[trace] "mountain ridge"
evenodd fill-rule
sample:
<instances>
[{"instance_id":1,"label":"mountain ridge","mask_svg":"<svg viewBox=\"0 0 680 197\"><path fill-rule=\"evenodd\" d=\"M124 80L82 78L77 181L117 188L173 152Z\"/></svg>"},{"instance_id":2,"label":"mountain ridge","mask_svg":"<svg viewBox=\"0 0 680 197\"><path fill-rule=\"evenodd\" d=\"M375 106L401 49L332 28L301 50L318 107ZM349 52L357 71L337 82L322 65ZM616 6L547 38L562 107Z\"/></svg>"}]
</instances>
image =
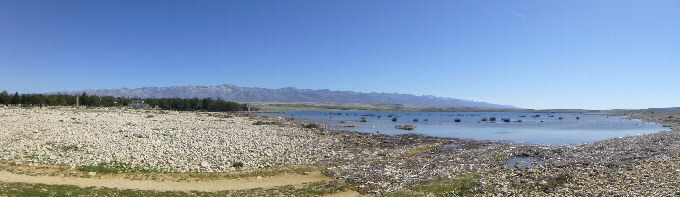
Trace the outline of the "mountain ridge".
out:
<instances>
[{"instance_id":1,"label":"mountain ridge","mask_svg":"<svg viewBox=\"0 0 680 197\"><path fill-rule=\"evenodd\" d=\"M271 89L255 87L244 87L227 84L212 86L191 85L183 86L159 87L145 87L134 89L125 88L115 89L87 89L80 91L66 91L47 93L50 94L78 94L85 93L91 95L120 97L141 98L215 98L219 98L226 101L241 102L305 102L328 103L385 103L404 104L427 105L451 105L469 107L478 107L509 108L518 109L518 107L508 105L504 105L429 95L419 95L396 93L375 93L377 92L366 93L350 91L336 91L325 89L314 90L310 89L300 89L292 87L287 87L276 89Z\"/></svg>"}]
</instances>

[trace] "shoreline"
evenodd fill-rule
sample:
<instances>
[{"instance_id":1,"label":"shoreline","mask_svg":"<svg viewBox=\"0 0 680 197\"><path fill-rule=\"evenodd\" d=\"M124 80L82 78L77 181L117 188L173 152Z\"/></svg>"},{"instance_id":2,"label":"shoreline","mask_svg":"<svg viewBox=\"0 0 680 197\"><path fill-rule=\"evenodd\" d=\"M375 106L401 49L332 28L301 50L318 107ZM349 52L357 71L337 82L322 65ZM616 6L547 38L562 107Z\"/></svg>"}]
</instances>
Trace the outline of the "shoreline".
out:
<instances>
[{"instance_id":1,"label":"shoreline","mask_svg":"<svg viewBox=\"0 0 680 197\"><path fill-rule=\"evenodd\" d=\"M354 180L359 184L358 191L367 194L384 194L405 189L409 186L441 178L454 178L458 175L471 174L482 174L487 176L474 193L485 194L493 193L498 194L561 195L627 195L634 194L655 195L664 194L675 195L679 188L673 184L664 184L664 182L676 183L673 179L655 179L653 163L678 160L680 156L680 135L677 129L680 125L680 120L672 122L671 126L665 118L675 118L671 115L665 116L660 115L654 116L652 112L641 112L637 113L621 113L607 114L613 116L625 116L647 122L662 124L669 129L654 133L616 138L577 145L552 145L470 140L463 140L454 138L436 137L415 134L387 135L364 133L375 138L416 138L418 142L427 142L420 144L409 142L414 147L430 146L437 147L456 147L457 151L451 151L432 148L421 153L425 154L406 159L396 165L394 161L378 161L370 163L355 162L342 167L330 168L324 173L335 178ZM515 158L534 158L541 162L536 168L505 170L508 164L507 160ZM545 180L571 173L570 179L580 179L558 189L546 187ZM596 182L604 177L612 177L612 173L618 176L625 175L627 180L643 180L636 183L611 181L607 182ZM653 187L640 186L650 184L649 179L657 187L667 187L666 190L658 190ZM370 174L362 174L356 172L369 172L373 169L386 169ZM679 116L680 110L667 113ZM669 164L679 170L680 165ZM419 178L409 179L415 173ZM467 146L461 144L473 144L473 146ZM513 189L511 186L524 189Z\"/></svg>"},{"instance_id":2,"label":"shoreline","mask_svg":"<svg viewBox=\"0 0 680 197\"><path fill-rule=\"evenodd\" d=\"M224 172L235 171L229 165L240 159L245 165L245 170L291 165L314 166L331 166L321 171L324 175L337 179L347 180L356 185L356 190L363 194L384 194L409 191L409 187L440 179L453 179L470 175L477 176L472 193L483 195L495 194L558 195L630 195L633 190L639 195L675 194L679 189L674 179L663 179L653 173L658 165L680 170L680 164L672 163L680 158L680 135L678 131L680 112L651 113L647 112L629 113L630 117L671 126L669 131L619 138L572 146L537 145L468 140L425 136L415 134L389 135L301 128L304 123L287 119L255 116L233 117L223 113L177 112L160 113L139 111L126 112L113 110L10 109L0 111L0 119L4 125L0 141L7 144L19 139L18 143L3 147L0 153L1 162L22 166L65 165L75 168L114 161L149 170L183 172ZM543 162L530 169L507 169L508 159L533 157ZM567 176L570 181L552 186L550 180ZM55 128L37 124L46 120ZM253 125L256 121L273 122L265 125ZM105 149L114 149L115 154L104 154ZM219 156L230 155L224 159ZM66 133L66 137L58 135ZM653 183L654 187L646 187Z\"/></svg>"},{"instance_id":3,"label":"shoreline","mask_svg":"<svg viewBox=\"0 0 680 197\"><path fill-rule=\"evenodd\" d=\"M254 114L254 116L263 116L289 118L302 122L317 124L321 127L328 130L356 131L366 133L375 133L391 135L410 133L422 134L426 136L484 141L533 145L556 145L573 146L615 138L654 133L667 130L660 124L653 122L627 117L623 114L606 113L594 114L558 113L510 112L434 112L430 113L418 112L375 112L353 111L335 112L337 111L303 112L295 111L284 114ZM421 128L410 131L395 129L396 126L411 124ZM500 117L498 121L486 121L488 117L496 118ZM399 122L388 120L393 117L399 117ZM564 135L560 137L553 137L552 134ZM581 126L572 127L571 124L577 124ZM533 114L542 116L540 118L534 117ZM446 125L444 126L434 126L431 125ZM608 126L600 126L604 123ZM591 135L590 131L596 132ZM458 118L465 115L465 118ZM590 119L600 119L595 121Z\"/></svg>"}]
</instances>

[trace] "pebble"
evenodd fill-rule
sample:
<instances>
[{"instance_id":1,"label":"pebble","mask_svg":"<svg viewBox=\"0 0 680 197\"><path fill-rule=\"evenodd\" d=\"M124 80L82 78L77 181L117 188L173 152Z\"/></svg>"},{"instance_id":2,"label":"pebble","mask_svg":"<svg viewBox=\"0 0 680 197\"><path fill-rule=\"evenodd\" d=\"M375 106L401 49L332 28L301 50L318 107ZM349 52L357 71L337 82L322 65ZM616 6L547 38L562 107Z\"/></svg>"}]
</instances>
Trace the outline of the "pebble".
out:
<instances>
[{"instance_id":1,"label":"pebble","mask_svg":"<svg viewBox=\"0 0 680 197\"><path fill-rule=\"evenodd\" d=\"M34 108L0 110L0 160L18 165L31 165L44 164L76 167L114 161L135 167L166 172L228 172L238 170L231 165L241 161L245 170L258 168L297 165L332 166L321 172L336 179L345 179L357 184L359 193L379 195L398 191L423 182L446 178L455 178L467 174L481 175L478 181L483 187L470 190L482 194L493 195L497 194L531 196L570 196L576 194L583 196L668 196L680 193L678 178L680 166L680 131L680 121L665 117L680 115L657 113L657 118L640 112L629 116L647 121L655 121L673 128L659 133L618 138L579 145L557 146L481 141L431 137L414 134L388 135L326 130L301 129L301 123L280 119L268 119L264 117L246 117L220 118L196 112L164 113L160 111L126 110L122 109L99 110ZM530 157L538 160L535 168L507 168L507 158ZM252 125L262 119L279 121L280 125ZM435 147L457 147L455 151L444 151ZM410 152L423 147L433 147L414 154ZM543 187L543 189L526 190L527 187ZM563 185L551 186L562 181ZM517 183L523 183L521 187L516 187Z\"/></svg>"},{"instance_id":2,"label":"pebble","mask_svg":"<svg viewBox=\"0 0 680 197\"><path fill-rule=\"evenodd\" d=\"M294 165L309 165L321 155L308 152L322 153L331 152L329 143L335 143L332 138L326 136L308 135L309 132L295 126L278 126L274 125L254 126L251 117L237 117L229 118L202 116L195 112L165 113L165 111L148 111L116 108L108 110L94 109L95 110L70 108L58 109L48 109L44 108L22 109L0 109L0 145L0 159L8 162L76 166L94 166L106 161L114 161L145 169L159 171L192 171L196 172L209 171L229 172L235 169L227 167L217 168L212 165L229 165L237 161L244 163L243 170L267 167ZM199 161L198 167L190 167ZM154 117L147 118L148 114Z\"/></svg>"}]
</instances>

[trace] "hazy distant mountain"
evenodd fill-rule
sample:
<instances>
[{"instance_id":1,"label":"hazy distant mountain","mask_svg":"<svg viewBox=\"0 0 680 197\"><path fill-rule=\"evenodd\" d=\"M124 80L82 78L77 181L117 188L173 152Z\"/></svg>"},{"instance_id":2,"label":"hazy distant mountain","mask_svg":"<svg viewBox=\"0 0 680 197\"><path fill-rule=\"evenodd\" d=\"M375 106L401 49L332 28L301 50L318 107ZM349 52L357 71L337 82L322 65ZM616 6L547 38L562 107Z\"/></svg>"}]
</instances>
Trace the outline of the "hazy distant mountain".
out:
<instances>
[{"instance_id":1,"label":"hazy distant mountain","mask_svg":"<svg viewBox=\"0 0 680 197\"><path fill-rule=\"evenodd\" d=\"M364 93L349 91L333 91L325 89L319 90L289 88L274 89L243 87L225 84L217 86L198 86L194 85L186 86L160 87L147 87L135 89L121 88L123 89L87 89L83 91L72 91L54 92L62 94L80 94L84 92L90 95L138 98L195 98L193 97L203 98L210 97L215 99L219 98L226 101L242 102L246 101L261 102L297 102L338 103L383 103L406 104L431 105L452 105L472 107L514 108L518 107L507 105L501 105L453 98L432 96L418 96L410 94L386 93Z\"/></svg>"}]
</instances>

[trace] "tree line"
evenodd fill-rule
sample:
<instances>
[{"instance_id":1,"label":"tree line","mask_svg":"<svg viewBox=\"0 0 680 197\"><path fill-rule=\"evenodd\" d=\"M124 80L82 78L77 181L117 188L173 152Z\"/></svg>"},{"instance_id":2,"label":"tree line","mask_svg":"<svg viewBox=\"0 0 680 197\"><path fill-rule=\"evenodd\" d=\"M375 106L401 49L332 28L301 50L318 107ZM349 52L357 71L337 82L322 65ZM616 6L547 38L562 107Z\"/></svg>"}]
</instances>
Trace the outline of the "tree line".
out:
<instances>
[{"instance_id":1,"label":"tree line","mask_svg":"<svg viewBox=\"0 0 680 197\"><path fill-rule=\"evenodd\" d=\"M0 93L0 104L5 105L38 106L74 106L78 105L82 106L99 107L119 107L130 106L133 100L143 100L145 106L157 106L162 109L171 110L195 110L218 111L238 111L242 110L242 106L238 103L225 101L220 99L205 98L201 99L197 98L190 99L178 98L130 98L106 96L89 95L85 93L78 95L54 94L20 94L17 92L14 94L9 94L6 90Z\"/></svg>"}]
</instances>

